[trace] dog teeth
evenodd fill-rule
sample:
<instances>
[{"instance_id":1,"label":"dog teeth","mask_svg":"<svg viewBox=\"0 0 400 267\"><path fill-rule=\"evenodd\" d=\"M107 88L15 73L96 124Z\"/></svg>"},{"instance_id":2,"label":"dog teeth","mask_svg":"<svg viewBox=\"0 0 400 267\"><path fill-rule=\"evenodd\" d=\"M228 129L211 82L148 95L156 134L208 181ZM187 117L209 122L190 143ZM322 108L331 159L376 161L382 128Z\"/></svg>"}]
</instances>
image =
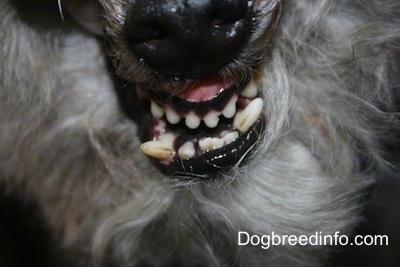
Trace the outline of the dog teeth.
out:
<instances>
[{"instance_id":1,"label":"dog teeth","mask_svg":"<svg viewBox=\"0 0 400 267\"><path fill-rule=\"evenodd\" d=\"M204 120L205 125L209 128L214 128L218 125L219 119L219 115L221 115L217 112L212 112L214 111L210 112L205 116L203 120Z\"/></svg>"},{"instance_id":2,"label":"dog teeth","mask_svg":"<svg viewBox=\"0 0 400 267\"><path fill-rule=\"evenodd\" d=\"M261 98L257 98L253 100L249 103L249 104L244 110L237 112L237 113L234 119L234 127L238 130L243 133L247 131L253 123L255 123L260 116L262 111L263 105L263 101Z\"/></svg>"},{"instance_id":3,"label":"dog teeth","mask_svg":"<svg viewBox=\"0 0 400 267\"><path fill-rule=\"evenodd\" d=\"M151 113L154 117L159 118L163 117L165 113L164 109L157 104L153 101L151 101Z\"/></svg>"},{"instance_id":4,"label":"dog teeth","mask_svg":"<svg viewBox=\"0 0 400 267\"><path fill-rule=\"evenodd\" d=\"M204 138L199 141L199 148L204 152L217 149L223 146L224 144L224 140L220 138L212 137L214 138L208 137Z\"/></svg>"},{"instance_id":5,"label":"dog teeth","mask_svg":"<svg viewBox=\"0 0 400 267\"><path fill-rule=\"evenodd\" d=\"M235 94L224 109L222 113L225 118L231 118L235 115L236 111L236 103L238 98Z\"/></svg>"},{"instance_id":6,"label":"dog teeth","mask_svg":"<svg viewBox=\"0 0 400 267\"><path fill-rule=\"evenodd\" d=\"M254 81L255 80L251 80L249 84L247 86L241 93L241 95L247 98L252 99L256 97L258 92L257 87Z\"/></svg>"},{"instance_id":7,"label":"dog teeth","mask_svg":"<svg viewBox=\"0 0 400 267\"><path fill-rule=\"evenodd\" d=\"M188 141L179 148L177 154L173 148L173 144L176 136L168 133L163 135L159 140L151 141L146 142L141 145L141 150L147 155L156 159L161 160L172 160L175 155L178 154L179 158L184 160L190 159L194 157L196 153L196 149L194 143L190 141ZM210 137L202 138L198 143L201 152L206 152L218 149L226 145L235 141L239 137L239 133L236 131L226 131L222 133L222 138L214 137Z\"/></svg>"},{"instance_id":8,"label":"dog teeth","mask_svg":"<svg viewBox=\"0 0 400 267\"><path fill-rule=\"evenodd\" d=\"M179 148L178 153L179 157L182 159L189 159L194 157L195 153L195 148L193 143L191 142L187 142Z\"/></svg>"},{"instance_id":9,"label":"dog teeth","mask_svg":"<svg viewBox=\"0 0 400 267\"><path fill-rule=\"evenodd\" d=\"M175 138L174 135L170 134L164 134L159 140L146 142L141 145L141 150L147 155L160 160L169 160L173 158L175 154L175 152L173 148L173 142Z\"/></svg>"},{"instance_id":10,"label":"dog teeth","mask_svg":"<svg viewBox=\"0 0 400 267\"><path fill-rule=\"evenodd\" d=\"M181 118L177 113L176 114L173 110L169 109L165 111L166 115L166 119L172 124L177 124L181 119Z\"/></svg>"},{"instance_id":11,"label":"dog teeth","mask_svg":"<svg viewBox=\"0 0 400 267\"><path fill-rule=\"evenodd\" d=\"M145 154L161 161L171 161L174 157L178 157L183 160L194 158L198 152L203 153L210 151L216 150L237 140L241 133L245 133L258 119L262 112L263 106L263 102L261 98L251 99L257 96L257 89L254 81L251 81L247 87L242 91L241 95L251 101L243 110L237 110L238 95L234 94L225 107L219 111L214 110L210 111L201 118L194 111L190 111L186 114L179 114L170 106L162 107L154 101L150 101L150 110L153 117L160 119L165 116L165 120L157 120L163 123L153 129L160 138L152 141L144 142L140 147ZM204 137L197 142L196 140L187 140L177 151L173 148L177 137L174 133L165 133L167 123L173 124L177 124L184 118L186 126L190 129L197 129L203 120L206 127L213 129L217 127L220 121L220 116L230 119L233 118L233 126L234 130L223 131L218 137Z\"/></svg>"},{"instance_id":12,"label":"dog teeth","mask_svg":"<svg viewBox=\"0 0 400 267\"><path fill-rule=\"evenodd\" d=\"M185 118L185 123L187 127L191 129L195 129L199 127L200 123L201 122L199 117L195 114L192 112L190 112Z\"/></svg>"},{"instance_id":13,"label":"dog teeth","mask_svg":"<svg viewBox=\"0 0 400 267\"><path fill-rule=\"evenodd\" d=\"M237 131L233 131L231 132L227 132L223 133L223 137L222 138L224 141L224 145L226 145L233 142L239 137L239 133Z\"/></svg>"}]
</instances>

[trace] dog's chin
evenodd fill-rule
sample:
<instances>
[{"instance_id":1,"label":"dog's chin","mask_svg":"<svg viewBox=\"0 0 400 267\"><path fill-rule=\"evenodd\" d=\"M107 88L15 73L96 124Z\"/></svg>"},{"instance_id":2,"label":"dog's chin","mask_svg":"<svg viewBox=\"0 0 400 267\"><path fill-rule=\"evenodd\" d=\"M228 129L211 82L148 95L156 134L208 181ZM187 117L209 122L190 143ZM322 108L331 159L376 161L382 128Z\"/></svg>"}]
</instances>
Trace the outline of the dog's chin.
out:
<instances>
[{"instance_id":1,"label":"dog's chin","mask_svg":"<svg viewBox=\"0 0 400 267\"><path fill-rule=\"evenodd\" d=\"M142 151L150 158L155 166L163 173L174 177L207 179L228 173L234 168L244 163L257 145L264 130L266 120L263 114L263 101L259 93L255 79L251 78L239 81L232 77L223 77L217 74L210 74L192 81L172 95L152 88L147 88L143 85L136 85L134 96L129 98L125 87L125 95L121 97L122 105L128 107L136 104L132 102L139 102L139 108L128 108L128 115L139 124ZM247 77L252 77L252 75L243 75Z\"/></svg>"}]
</instances>

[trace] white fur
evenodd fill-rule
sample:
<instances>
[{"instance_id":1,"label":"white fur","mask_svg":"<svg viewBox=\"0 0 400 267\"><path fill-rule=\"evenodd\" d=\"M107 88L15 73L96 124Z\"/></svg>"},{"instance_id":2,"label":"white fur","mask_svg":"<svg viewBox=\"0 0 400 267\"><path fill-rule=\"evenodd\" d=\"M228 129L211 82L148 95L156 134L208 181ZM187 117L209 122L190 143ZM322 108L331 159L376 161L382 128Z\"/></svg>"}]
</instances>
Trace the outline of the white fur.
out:
<instances>
[{"instance_id":1,"label":"white fur","mask_svg":"<svg viewBox=\"0 0 400 267\"><path fill-rule=\"evenodd\" d=\"M0 174L7 186L20 188L39 203L51 228L66 254L74 255L74 264L103 266L111 263L119 266L319 266L330 247L294 246L273 246L267 251L249 246L239 247L236 240L238 230L261 235L273 232L280 234L309 235L319 231L329 235L339 230L342 234L350 233L359 219L363 190L375 180L375 170L385 166L384 142L391 142L392 134L400 129L395 122L392 91L398 85L399 65L400 29L400 7L397 1L376 1L368 7L359 1L320 0L283 1L282 16L272 40L270 55L265 56L256 81L265 101L265 112L268 123L260 144L248 164L236 168L228 175L215 180L186 182L165 177L155 169L139 149L137 127L119 108L110 74L106 67L103 41L65 22L52 29L30 24L44 14L32 14L21 18L16 15L25 12L14 7L9 0L0 0L0 9ZM125 15L125 7L130 1L100 0L106 19L105 35L112 44L118 34ZM110 57L122 59L117 71L128 79L146 79L150 73L137 67L120 44L107 51ZM255 48L262 49L262 32L255 32L248 48L232 68L239 69L248 67L245 59ZM253 4L262 11L272 2L264 0L255 0ZM258 19L267 19L262 12ZM380 6L381 2L392 7ZM261 20L260 25L268 24Z\"/></svg>"}]
</instances>

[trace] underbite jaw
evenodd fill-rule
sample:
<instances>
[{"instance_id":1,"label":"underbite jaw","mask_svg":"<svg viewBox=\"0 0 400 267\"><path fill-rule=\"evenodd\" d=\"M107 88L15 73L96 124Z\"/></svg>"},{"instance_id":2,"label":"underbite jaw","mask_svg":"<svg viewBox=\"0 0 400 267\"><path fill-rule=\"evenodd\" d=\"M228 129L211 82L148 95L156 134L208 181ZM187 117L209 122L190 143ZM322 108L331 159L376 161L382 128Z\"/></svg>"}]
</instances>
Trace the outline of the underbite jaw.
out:
<instances>
[{"instance_id":1,"label":"underbite jaw","mask_svg":"<svg viewBox=\"0 0 400 267\"><path fill-rule=\"evenodd\" d=\"M158 92L150 92L150 102L149 106L151 119L145 139L141 146L141 150L152 159L156 166L163 172L167 174L184 175L192 175L210 177L217 171L227 171L245 158L259 140L264 128L264 119L262 112L264 103L258 92L254 79L244 83L236 83L232 80L225 80L217 76L212 76L197 80L194 84L176 95L170 97Z\"/></svg>"}]
</instances>

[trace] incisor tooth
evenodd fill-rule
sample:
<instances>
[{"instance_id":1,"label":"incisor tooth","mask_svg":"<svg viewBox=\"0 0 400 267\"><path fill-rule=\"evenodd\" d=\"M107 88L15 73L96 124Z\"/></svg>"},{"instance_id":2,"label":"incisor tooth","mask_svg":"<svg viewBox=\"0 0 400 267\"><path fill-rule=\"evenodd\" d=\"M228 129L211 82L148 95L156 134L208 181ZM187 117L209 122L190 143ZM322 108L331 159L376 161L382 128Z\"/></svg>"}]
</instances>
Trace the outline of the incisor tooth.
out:
<instances>
[{"instance_id":1,"label":"incisor tooth","mask_svg":"<svg viewBox=\"0 0 400 267\"><path fill-rule=\"evenodd\" d=\"M249 98L251 99L257 96L257 87L254 81L255 80L251 80L249 84L247 86L241 93L241 95L247 98Z\"/></svg>"},{"instance_id":2,"label":"incisor tooth","mask_svg":"<svg viewBox=\"0 0 400 267\"><path fill-rule=\"evenodd\" d=\"M229 102L225 108L224 107L223 113L222 113L225 118L231 118L235 115L236 111L236 104L238 97L235 95L234 95Z\"/></svg>"},{"instance_id":3,"label":"incisor tooth","mask_svg":"<svg viewBox=\"0 0 400 267\"><path fill-rule=\"evenodd\" d=\"M151 112L154 117L159 118L163 117L164 113L165 113L164 109L157 104L153 101L151 101Z\"/></svg>"},{"instance_id":4,"label":"incisor tooth","mask_svg":"<svg viewBox=\"0 0 400 267\"><path fill-rule=\"evenodd\" d=\"M168 160L172 159L176 152L174 151L173 146L174 136L170 134L166 134L161 137L161 139L154 141L150 141L143 143L140 147L143 152L147 155L160 160Z\"/></svg>"},{"instance_id":5,"label":"incisor tooth","mask_svg":"<svg viewBox=\"0 0 400 267\"><path fill-rule=\"evenodd\" d=\"M255 123L260 116L263 106L263 101L261 98L257 98L253 100L249 103L249 104L244 110L237 112L237 113L234 119L234 127L243 133L247 131L253 123Z\"/></svg>"},{"instance_id":6,"label":"incisor tooth","mask_svg":"<svg viewBox=\"0 0 400 267\"><path fill-rule=\"evenodd\" d=\"M219 117L217 117L221 114L217 113L219 112L211 111L203 118L205 125L209 128L214 128L218 125L219 119Z\"/></svg>"},{"instance_id":7,"label":"incisor tooth","mask_svg":"<svg viewBox=\"0 0 400 267\"><path fill-rule=\"evenodd\" d=\"M176 124L180 121L181 117L176 113L172 110L169 109L165 111L166 113L166 117L169 123L170 122L172 124Z\"/></svg>"},{"instance_id":8,"label":"incisor tooth","mask_svg":"<svg viewBox=\"0 0 400 267\"><path fill-rule=\"evenodd\" d=\"M178 154L181 159L188 159L193 158L195 154L195 150L194 145L192 142L187 142L181 146L178 151Z\"/></svg>"},{"instance_id":9,"label":"incisor tooth","mask_svg":"<svg viewBox=\"0 0 400 267\"><path fill-rule=\"evenodd\" d=\"M199 148L203 151L207 151L213 148L212 147L211 138L209 137L207 137L202 139L199 142Z\"/></svg>"},{"instance_id":10,"label":"incisor tooth","mask_svg":"<svg viewBox=\"0 0 400 267\"><path fill-rule=\"evenodd\" d=\"M189 129L195 129L199 127L200 123L201 122L199 117L195 114L192 112L190 112L185 118L185 123Z\"/></svg>"},{"instance_id":11,"label":"incisor tooth","mask_svg":"<svg viewBox=\"0 0 400 267\"><path fill-rule=\"evenodd\" d=\"M224 143L224 145L231 143L236 140L239 136L239 133L237 131L233 131L233 132L226 133L223 137Z\"/></svg>"},{"instance_id":12,"label":"incisor tooth","mask_svg":"<svg viewBox=\"0 0 400 267\"><path fill-rule=\"evenodd\" d=\"M224 145L224 140L220 138L215 138L217 137L213 138L212 139L212 143L213 147L212 149L214 150L220 148Z\"/></svg>"},{"instance_id":13,"label":"incisor tooth","mask_svg":"<svg viewBox=\"0 0 400 267\"><path fill-rule=\"evenodd\" d=\"M203 152L217 149L223 146L224 144L224 140L220 138L215 138L208 137L204 138L199 141L199 146L200 148Z\"/></svg>"}]
</instances>

